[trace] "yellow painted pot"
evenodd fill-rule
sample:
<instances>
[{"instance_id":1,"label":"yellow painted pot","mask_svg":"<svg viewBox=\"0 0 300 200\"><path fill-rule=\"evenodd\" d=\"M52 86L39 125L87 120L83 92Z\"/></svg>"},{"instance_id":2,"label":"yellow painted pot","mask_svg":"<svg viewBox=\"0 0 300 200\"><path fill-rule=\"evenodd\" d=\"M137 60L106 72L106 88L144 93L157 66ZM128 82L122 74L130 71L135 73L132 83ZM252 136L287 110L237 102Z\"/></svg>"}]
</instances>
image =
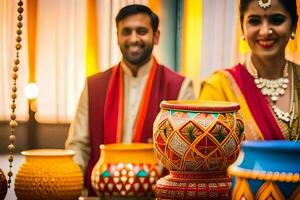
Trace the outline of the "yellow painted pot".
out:
<instances>
[{"instance_id":1,"label":"yellow painted pot","mask_svg":"<svg viewBox=\"0 0 300 200\"><path fill-rule=\"evenodd\" d=\"M136 143L134 144L116 144L100 145L101 155L99 160L93 169L91 179L92 185L98 196L102 196L111 197L115 196L124 197L153 197L154 193L153 191L157 180L161 174L153 150L153 144L148 144Z\"/></svg>"},{"instance_id":2,"label":"yellow painted pot","mask_svg":"<svg viewBox=\"0 0 300 200\"><path fill-rule=\"evenodd\" d=\"M75 151L58 149L38 149L34 150L23 151L22 153L26 158L25 162L21 166L16 176L15 185L15 192L18 200L55 200L65 200L78 199L81 193L83 182L83 177L79 167L72 159Z\"/></svg>"}]
</instances>

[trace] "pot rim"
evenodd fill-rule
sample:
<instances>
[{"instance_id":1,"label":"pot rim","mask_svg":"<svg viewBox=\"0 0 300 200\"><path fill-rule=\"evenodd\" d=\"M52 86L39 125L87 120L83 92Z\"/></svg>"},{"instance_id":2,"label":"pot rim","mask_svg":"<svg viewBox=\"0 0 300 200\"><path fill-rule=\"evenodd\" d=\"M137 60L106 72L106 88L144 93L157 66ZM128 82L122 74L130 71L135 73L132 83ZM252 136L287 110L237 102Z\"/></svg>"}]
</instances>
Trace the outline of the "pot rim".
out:
<instances>
[{"instance_id":1,"label":"pot rim","mask_svg":"<svg viewBox=\"0 0 300 200\"><path fill-rule=\"evenodd\" d=\"M242 148L252 148L266 150L291 150L295 151L296 150L300 150L300 142L296 141L282 140L269 140L267 141L244 141L242 144Z\"/></svg>"},{"instance_id":2,"label":"pot rim","mask_svg":"<svg viewBox=\"0 0 300 200\"><path fill-rule=\"evenodd\" d=\"M99 145L99 148L102 150L134 150L136 151L141 150L153 150L153 144L151 143L129 143L131 144L123 143L117 143L113 144L103 144Z\"/></svg>"},{"instance_id":3,"label":"pot rim","mask_svg":"<svg viewBox=\"0 0 300 200\"><path fill-rule=\"evenodd\" d=\"M216 101L196 100L171 100L169 101L162 101L160 104L160 108L163 109L167 109L185 111L196 111L212 113L215 112L234 112L239 110L240 109L240 105L239 104L235 102L225 101Z\"/></svg>"},{"instance_id":4,"label":"pot rim","mask_svg":"<svg viewBox=\"0 0 300 200\"><path fill-rule=\"evenodd\" d=\"M30 150L22 151L21 154L25 156L68 156L75 155L75 152L73 150L63 149L34 149Z\"/></svg>"}]
</instances>

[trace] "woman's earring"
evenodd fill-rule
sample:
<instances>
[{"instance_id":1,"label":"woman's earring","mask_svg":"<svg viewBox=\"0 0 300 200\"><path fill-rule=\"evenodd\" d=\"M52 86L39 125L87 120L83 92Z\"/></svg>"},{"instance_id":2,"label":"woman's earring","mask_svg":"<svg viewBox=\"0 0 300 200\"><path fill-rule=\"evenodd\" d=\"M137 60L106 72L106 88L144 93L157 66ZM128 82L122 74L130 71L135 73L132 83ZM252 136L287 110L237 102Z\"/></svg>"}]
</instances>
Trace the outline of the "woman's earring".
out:
<instances>
[{"instance_id":1,"label":"woman's earring","mask_svg":"<svg viewBox=\"0 0 300 200\"><path fill-rule=\"evenodd\" d=\"M295 32L292 32L290 36L290 40L291 39L288 44L288 47L287 48L289 52L294 53L297 51L297 41L295 39Z\"/></svg>"},{"instance_id":2,"label":"woman's earring","mask_svg":"<svg viewBox=\"0 0 300 200\"><path fill-rule=\"evenodd\" d=\"M239 48L241 53L244 54L248 53L249 49L249 48L244 35L243 34L240 40Z\"/></svg>"},{"instance_id":3,"label":"woman's earring","mask_svg":"<svg viewBox=\"0 0 300 200\"><path fill-rule=\"evenodd\" d=\"M295 38L295 32L292 32L291 36L290 37L293 41Z\"/></svg>"}]
</instances>

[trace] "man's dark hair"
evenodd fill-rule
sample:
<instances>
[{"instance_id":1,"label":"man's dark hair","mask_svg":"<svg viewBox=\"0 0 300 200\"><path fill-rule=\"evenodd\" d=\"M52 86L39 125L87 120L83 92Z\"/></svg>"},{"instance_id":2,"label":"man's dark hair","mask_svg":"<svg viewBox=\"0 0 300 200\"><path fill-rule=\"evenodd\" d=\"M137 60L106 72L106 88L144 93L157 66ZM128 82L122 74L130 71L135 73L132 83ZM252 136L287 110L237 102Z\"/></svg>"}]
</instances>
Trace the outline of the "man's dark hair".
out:
<instances>
[{"instance_id":1,"label":"man's dark hair","mask_svg":"<svg viewBox=\"0 0 300 200\"><path fill-rule=\"evenodd\" d=\"M151 24L152 26L153 32L156 32L158 28L159 23L159 19L157 15L153 12L152 11L149 7L143 5L133 4L134 5L129 5L122 8L117 15L115 21L116 19L116 26L118 26L118 23L125 18L132 15L140 13L144 13L148 15L149 16L151 20Z\"/></svg>"},{"instance_id":2,"label":"man's dark hair","mask_svg":"<svg viewBox=\"0 0 300 200\"><path fill-rule=\"evenodd\" d=\"M292 23L292 28L293 28L295 32L295 30L297 26L298 17L297 10L296 0L278 0L279 2L285 9L290 15ZM240 18L241 26L242 26L244 18L244 14L246 11L250 2L254 1L252 0L240 0L239 13L240 11ZM243 30L243 27L242 28Z\"/></svg>"}]
</instances>

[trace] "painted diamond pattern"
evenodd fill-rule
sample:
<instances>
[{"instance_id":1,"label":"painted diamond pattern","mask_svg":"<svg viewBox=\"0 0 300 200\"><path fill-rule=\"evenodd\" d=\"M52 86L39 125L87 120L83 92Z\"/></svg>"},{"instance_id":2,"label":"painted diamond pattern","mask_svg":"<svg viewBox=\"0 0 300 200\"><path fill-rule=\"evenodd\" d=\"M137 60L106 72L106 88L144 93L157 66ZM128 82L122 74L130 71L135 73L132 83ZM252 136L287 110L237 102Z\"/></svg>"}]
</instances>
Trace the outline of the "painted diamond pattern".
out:
<instances>
[{"instance_id":1,"label":"painted diamond pattern","mask_svg":"<svg viewBox=\"0 0 300 200\"><path fill-rule=\"evenodd\" d=\"M203 129L207 129L209 126L215 122L217 118L216 118L214 114L198 113L200 114L197 114L194 118L194 119L199 125L203 127Z\"/></svg>"},{"instance_id":2,"label":"painted diamond pattern","mask_svg":"<svg viewBox=\"0 0 300 200\"><path fill-rule=\"evenodd\" d=\"M233 129L234 128L235 120L234 113L226 113L226 119L227 117L226 124L229 129Z\"/></svg>"},{"instance_id":3,"label":"painted diamond pattern","mask_svg":"<svg viewBox=\"0 0 300 200\"><path fill-rule=\"evenodd\" d=\"M223 163L224 159L223 153L219 150L218 150L213 153L213 154L209 156L208 162L209 168L210 170L219 169L224 169L225 165L226 166L224 162Z\"/></svg>"},{"instance_id":4,"label":"painted diamond pattern","mask_svg":"<svg viewBox=\"0 0 300 200\"><path fill-rule=\"evenodd\" d=\"M235 132L241 142L243 139L244 126L243 122L239 119L237 119L236 122Z\"/></svg>"},{"instance_id":5,"label":"painted diamond pattern","mask_svg":"<svg viewBox=\"0 0 300 200\"><path fill-rule=\"evenodd\" d=\"M181 111L169 109L171 110L162 110L157 118L159 122L154 124L158 126L154 128L154 144L155 146L154 151L158 159L163 163L166 168L173 170L218 170L222 169L235 161L238 155L239 149L239 145L243 139L244 135L242 134L244 130L243 122L242 118L238 112L217 113L205 113Z\"/></svg>"},{"instance_id":6,"label":"painted diamond pattern","mask_svg":"<svg viewBox=\"0 0 300 200\"><path fill-rule=\"evenodd\" d=\"M191 148L187 153L185 157L185 162L190 162L195 160L195 156L196 154Z\"/></svg>"},{"instance_id":7,"label":"painted diamond pattern","mask_svg":"<svg viewBox=\"0 0 300 200\"><path fill-rule=\"evenodd\" d=\"M157 130L161 128L160 127L164 125L166 120L167 120L169 113L167 110L162 110L158 115L153 124L153 132L155 137L158 133L159 131Z\"/></svg>"},{"instance_id":8,"label":"painted diamond pattern","mask_svg":"<svg viewBox=\"0 0 300 200\"><path fill-rule=\"evenodd\" d=\"M231 164L237 159L239 151L237 150L235 150L231 155L227 156L227 166Z\"/></svg>"},{"instance_id":9,"label":"painted diamond pattern","mask_svg":"<svg viewBox=\"0 0 300 200\"><path fill-rule=\"evenodd\" d=\"M179 134L180 132L182 136L188 141L189 141L190 144L194 142L194 141L199 135L203 134L203 131L197 127L197 125L191 121L189 122L185 125L185 126L180 129Z\"/></svg>"},{"instance_id":10,"label":"painted diamond pattern","mask_svg":"<svg viewBox=\"0 0 300 200\"><path fill-rule=\"evenodd\" d=\"M228 156L230 154L236 149L237 145L237 144L234 138L233 139L232 135L223 147L224 151L225 151L225 155Z\"/></svg>"},{"instance_id":11,"label":"painted diamond pattern","mask_svg":"<svg viewBox=\"0 0 300 200\"><path fill-rule=\"evenodd\" d=\"M206 156L208 155L214 151L218 148L218 145L215 144L214 141L207 136L204 137L197 143L195 147L202 155Z\"/></svg>"},{"instance_id":12,"label":"painted diamond pattern","mask_svg":"<svg viewBox=\"0 0 300 200\"><path fill-rule=\"evenodd\" d=\"M158 134L158 136L157 136L155 145L157 146L161 153L164 153L165 151L166 143L164 139L161 135L162 134Z\"/></svg>"},{"instance_id":13,"label":"painted diamond pattern","mask_svg":"<svg viewBox=\"0 0 300 200\"><path fill-rule=\"evenodd\" d=\"M228 124L227 123L226 113L220 113L218 116L218 120L224 123L224 124Z\"/></svg>"},{"instance_id":14,"label":"painted diamond pattern","mask_svg":"<svg viewBox=\"0 0 300 200\"><path fill-rule=\"evenodd\" d=\"M171 139L169 141L169 148L171 148L181 156L183 156L186 152L188 150L189 146L179 135L175 133Z\"/></svg>"},{"instance_id":15,"label":"painted diamond pattern","mask_svg":"<svg viewBox=\"0 0 300 200\"><path fill-rule=\"evenodd\" d=\"M165 124L166 120L165 120L161 122L157 122L160 124L154 123L153 126L154 137L156 137L160 134L161 134L162 131L163 133L165 128L166 130Z\"/></svg>"},{"instance_id":16,"label":"painted diamond pattern","mask_svg":"<svg viewBox=\"0 0 300 200\"><path fill-rule=\"evenodd\" d=\"M172 133L174 129L172 126L172 124L168 121L170 120L167 120L161 125L159 130L161 135L165 138L167 139Z\"/></svg>"},{"instance_id":17,"label":"painted diamond pattern","mask_svg":"<svg viewBox=\"0 0 300 200\"><path fill-rule=\"evenodd\" d=\"M198 167L204 160L205 159L195 153L192 149L190 149L187 154L186 154L184 163L186 171L187 170L196 170Z\"/></svg>"},{"instance_id":18,"label":"painted diamond pattern","mask_svg":"<svg viewBox=\"0 0 300 200\"><path fill-rule=\"evenodd\" d=\"M185 169L186 170L187 170L191 171L196 169L198 163L194 162L186 162L184 163Z\"/></svg>"},{"instance_id":19,"label":"painted diamond pattern","mask_svg":"<svg viewBox=\"0 0 300 200\"><path fill-rule=\"evenodd\" d=\"M181 161L181 157L180 155L176 155L178 154L171 149L168 149L167 152L168 157L172 163L172 164L176 166L176 169L180 169Z\"/></svg>"},{"instance_id":20,"label":"painted diamond pattern","mask_svg":"<svg viewBox=\"0 0 300 200\"><path fill-rule=\"evenodd\" d=\"M171 125L172 123L174 127L177 128L181 127L182 126L188 122L189 120L190 122L190 119L187 113L185 112L175 112L171 117Z\"/></svg>"},{"instance_id":21,"label":"painted diamond pattern","mask_svg":"<svg viewBox=\"0 0 300 200\"><path fill-rule=\"evenodd\" d=\"M210 132L218 141L220 144L223 141L230 132L230 131L227 127L222 124L218 122L217 122Z\"/></svg>"}]
</instances>

